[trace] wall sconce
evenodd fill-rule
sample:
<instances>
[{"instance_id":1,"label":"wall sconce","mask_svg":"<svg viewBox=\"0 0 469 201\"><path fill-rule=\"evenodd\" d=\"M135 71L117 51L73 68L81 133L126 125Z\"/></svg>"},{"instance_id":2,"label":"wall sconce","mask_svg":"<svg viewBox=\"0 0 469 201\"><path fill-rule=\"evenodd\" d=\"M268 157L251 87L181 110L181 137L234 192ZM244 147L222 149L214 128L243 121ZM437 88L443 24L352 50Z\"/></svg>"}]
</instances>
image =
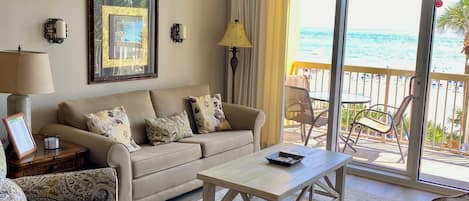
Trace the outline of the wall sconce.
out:
<instances>
[{"instance_id":1,"label":"wall sconce","mask_svg":"<svg viewBox=\"0 0 469 201\"><path fill-rule=\"evenodd\" d=\"M187 35L186 27L180 24L176 23L171 27L171 39L176 43L181 43L186 39Z\"/></svg>"},{"instance_id":2,"label":"wall sconce","mask_svg":"<svg viewBox=\"0 0 469 201\"><path fill-rule=\"evenodd\" d=\"M63 19L57 18L49 18L44 25L44 36L48 41L50 43L58 43L60 44L64 42L64 41L67 37L67 25Z\"/></svg>"}]
</instances>

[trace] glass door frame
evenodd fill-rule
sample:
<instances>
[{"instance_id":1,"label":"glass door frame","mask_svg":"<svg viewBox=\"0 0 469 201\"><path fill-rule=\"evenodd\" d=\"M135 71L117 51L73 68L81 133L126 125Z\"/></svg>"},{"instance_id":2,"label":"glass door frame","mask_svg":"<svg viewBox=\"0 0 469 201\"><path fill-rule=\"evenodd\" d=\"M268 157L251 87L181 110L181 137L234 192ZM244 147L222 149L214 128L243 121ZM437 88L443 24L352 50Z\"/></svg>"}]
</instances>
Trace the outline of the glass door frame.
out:
<instances>
[{"instance_id":1,"label":"glass door frame","mask_svg":"<svg viewBox=\"0 0 469 201\"><path fill-rule=\"evenodd\" d=\"M416 98L412 101L411 122L409 144L407 160L407 168L404 172L398 171L390 171L389 168L367 165L357 162L353 162L348 166L350 173L374 179L428 191L444 194L451 194L461 192L460 190L419 180L420 161L423 141L423 133L425 133L425 114L430 70L432 43L434 24L435 7L434 0L422 0L416 64L415 74L416 78L414 82L414 94ZM327 133L328 131L326 149L334 152L338 152L338 143L340 128L342 86L344 77L344 57L347 27L347 13L349 0L336 0L333 48L331 72L329 115Z\"/></svg>"}]
</instances>

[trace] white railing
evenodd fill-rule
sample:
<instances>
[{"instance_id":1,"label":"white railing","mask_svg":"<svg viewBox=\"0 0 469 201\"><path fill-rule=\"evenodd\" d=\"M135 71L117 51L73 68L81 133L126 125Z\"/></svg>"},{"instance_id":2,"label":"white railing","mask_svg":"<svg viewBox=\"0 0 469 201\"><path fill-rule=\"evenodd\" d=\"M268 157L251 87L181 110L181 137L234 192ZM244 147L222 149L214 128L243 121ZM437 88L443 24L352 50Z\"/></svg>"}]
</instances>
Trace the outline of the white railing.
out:
<instances>
[{"instance_id":1,"label":"white railing","mask_svg":"<svg viewBox=\"0 0 469 201\"><path fill-rule=\"evenodd\" d=\"M455 152L459 152L461 142L465 139L464 131L466 127L466 121L467 107L464 106L464 96L468 91L466 87L469 85L469 75L440 73L431 73L430 77L431 81L427 105L425 143L425 147L440 150L447 150ZM398 107L404 97L408 95L410 78L414 73L414 71L403 70L391 68L353 66L345 65L344 69L343 92L353 94L361 95L370 97L371 101L369 104L360 106L344 106L342 113L342 130L347 130L357 111L374 104L385 104ZM311 91L328 91L330 79L330 64L296 61L292 65L289 75L297 75L302 74L309 78ZM365 137L377 139L384 141L396 141L390 136L381 136L380 134L369 131L364 133ZM401 126L399 137L403 143L408 143L408 133L405 133ZM410 115L411 108L406 109L405 124L410 124ZM388 112L388 107L383 109Z\"/></svg>"}]
</instances>

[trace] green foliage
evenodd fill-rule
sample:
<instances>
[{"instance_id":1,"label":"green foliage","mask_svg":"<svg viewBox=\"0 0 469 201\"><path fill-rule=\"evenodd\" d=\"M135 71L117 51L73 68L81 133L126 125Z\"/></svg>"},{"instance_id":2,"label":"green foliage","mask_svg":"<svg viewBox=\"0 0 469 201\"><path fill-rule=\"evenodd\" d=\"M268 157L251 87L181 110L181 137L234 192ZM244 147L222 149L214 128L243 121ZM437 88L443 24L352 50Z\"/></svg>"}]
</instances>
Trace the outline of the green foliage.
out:
<instances>
[{"instance_id":1,"label":"green foliage","mask_svg":"<svg viewBox=\"0 0 469 201\"><path fill-rule=\"evenodd\" d=\"M350 125L353 121L358 112L359 112L368 108L367 107L366 105L353 105L355 106L350 106L347 108L342 108L341 113L341 125L343 128L348 127L350 127ZM383 120L384 122L384 114L379 113L375 112L370 112L368 116L374 119Z\"/></svg>"},{"instance_id":2,"label":"green foliage","mask_svg":"<svg viewBox=\"0 0 469 201\"><path fill-rule=\"evenodd\" d=\"M459 32L464 33L468 30L469 14L469 1L467 0L460 0L460 1L451 6L450 6L445 9L445 13L440 16L437 20L437 27L442 30L451 29Z\"/></svg>"},{"instance_id":3,"label":"green foliage","mask_svg":"<svg viewBox=\"0 0 469 201\"><path fill-rule=\"evenodd\" d=\"M348 109L344 107L341 110L341 127L343 128L350 127L350 125L353 121L356 114L358 112L367 108L363 105L357 105L356 104L355 109L354 111L353 108L348 108Z\"/></svg>"},{"instance_id":4,"label":"green foliage","mask_svg":"<svg viewBox=\"0 0 469 201\"><path fill-rule=\"evenodd\" d=\"M443 140L444 129L443 128L441 125L442 124L435 124L434 122L430 121L429 120L426 124L426 132L424 136L425 136L425 141L428 143L433 143L434 145L438 145L444 143ZM404 113L403 120L403 124L405 125L409 132L410 132L410 118L405 114ZM400 129L397 130L400 131Z\"/></svg>"},{"instance_id":5,"label":"green foliage","mask_svg":"<svg viewBox=\"0 0 469 201\"><path fill-rule=\"evenodd\" d=\"M468 47L469 41L469 0L460 0L453 5L447 7L444 12L437 20L437 27L442 30L450 29L456 31L460 33L465 33L466 35L464 42L464 46L461 52L466 54L465 74L469 74L468 68L469 54L469 45ZM460 124L461 122L462 111L458 113L456 119L450 119L451 124ZM465 93L463 103L468 99L468 95ZM463 137L466 133L463 130Z\"/></svg>"},{"instance_id":6,"label":"green foliage","mask_svg":"<svg viewBox=\"0 0 469 201\"><path fill-rule=\"evenodd\" d=\"M440 145L446 143L451 139L456 140L460 140L461 138L460 134L455 133L451 134L447 134L441 124L436 124L432 121L428 121L426 124L426 128L425 139L426 143L430 143L434 145ZM409 118L405 116L404 119L404 124L408 127L406 128L410 128L410 120ZM458 117L454 117L456 118L453 121L451 118L447 119L451 122L456 122L453 124L459 125L460 120L460 116L458 122ZM442 137L446 134L445 138ZM455 115L458 116L458 114Z\"/></svg>"},{"instance_id":7,"label":"green foliage","mask_svg":"<svg viewBox=\"0 0 469 201\"><path fill-rule=\"evenodd\" d=\"M455 114L456 114L454 119L452 118L450 118L448 119L450 123L454 125L455 127L459 127L461 126L462 118L462 113L463 115L462 109L457 109ZM458 141L462 140L461 139L461 135L457 133L459 133L459 131L456 131L446 136L447 141L453 140Z\"/></svg>"},{"instance_id":8,"label":"green foliage","mask_svg":"<svg viewBox=\"0 0 469 201\"><path fill-rule=\"evenodd\" d=\"M427 128L426 129L425 139L427 143L429 142L435 145L438 145L443 143L443 138L444 130L440 124L435 124L434 122L430 121L428 121L426 125Z\"/></svg>"},{"instance_id":9,"label":"green foliage","mask_svg":"<svg viewBox=\"0 0 469 201\"><path fill-rule=\"evenodd\" d=\"M458 108L455 113L455 115L456 115L454 119L452 118L450 118L448 119L450 123L457 125L460 125L462 119L462 115L463 113L462 109Z\"/></svg>"},{"instance_id":10,"label":"green foliage","mask_svg":"<svg viewBox=\"0 0 469 201\"><path fill-rule=\"evenodd\" d=\"M402 117L404 125L405 125L408 130L410 129L410 119L411 118L407 117L407 114L403 114L403 117Z\"/></svg>"},{"instance_id":11,"label":"green foliage","mask_svg":"<svg viewBox=\"0 0 469 201\"><path fill-rule=\"evenodd\" d=\"M453 140L455 141L459 141L461 140L461 136L455 133L453 133L447 136L446 137L447 141Z\"/></svg>"},{"instance_id":12,"label":"green foliage","mask_svg":"<svg viewBox=\"0 0 469 201\"><path fill-rule=\"evenodd\" d=\"M434 145L440 145L448 142L450 139L455 140L460 140L461 136L456 133L450 134L446 133L444 129L441 124L437 124L431 120L426 123L426 130L425 139L426 143L430 143ZM368 107L365 105L357 105L354 107L346 108L342 108L341 115L341 125L343 129L347 127L350 128L350 124L353 122L354 118L358 112L363 110ZM456 126L460 125L462 116L462 110L458 109L456 112L455 118L448 118L448 121ZM385 115L381 113L374 112L370 112L369 117L383 121L385 121ZM403 123L410 132L410 118L404 113L403 119ZM404 129L397 129L399 133L400 131L405 132ZM403 126L402 124L397 126ZM399 134L404 135L404 133Z\"/></svg>"}]
</instances>

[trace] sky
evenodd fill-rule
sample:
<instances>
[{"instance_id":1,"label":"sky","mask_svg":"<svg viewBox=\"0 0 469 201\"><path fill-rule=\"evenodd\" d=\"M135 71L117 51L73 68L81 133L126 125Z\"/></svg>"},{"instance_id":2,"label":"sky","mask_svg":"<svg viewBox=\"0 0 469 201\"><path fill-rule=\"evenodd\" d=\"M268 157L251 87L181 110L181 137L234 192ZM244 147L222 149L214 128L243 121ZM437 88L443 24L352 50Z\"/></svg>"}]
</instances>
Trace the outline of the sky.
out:
<instances>
[{"instance_id":1,"label":"sky","mask_svg":"<svg viewBox=\"0 0 469 201\"><path fill-rule=\"evenodd\" d=\"M418 29L421 6L421 0L349 0L348 21L348 29L368 29L387 30L401 32L418 33ZM335 5L335 0L301 0L301 14L300 23L302 27L327 28L332 28L334 23ZM437 9L437 16L442 13L447 6L453 4L459 0L443 0L443 7Z\"/></svg>"}]
</instances>

